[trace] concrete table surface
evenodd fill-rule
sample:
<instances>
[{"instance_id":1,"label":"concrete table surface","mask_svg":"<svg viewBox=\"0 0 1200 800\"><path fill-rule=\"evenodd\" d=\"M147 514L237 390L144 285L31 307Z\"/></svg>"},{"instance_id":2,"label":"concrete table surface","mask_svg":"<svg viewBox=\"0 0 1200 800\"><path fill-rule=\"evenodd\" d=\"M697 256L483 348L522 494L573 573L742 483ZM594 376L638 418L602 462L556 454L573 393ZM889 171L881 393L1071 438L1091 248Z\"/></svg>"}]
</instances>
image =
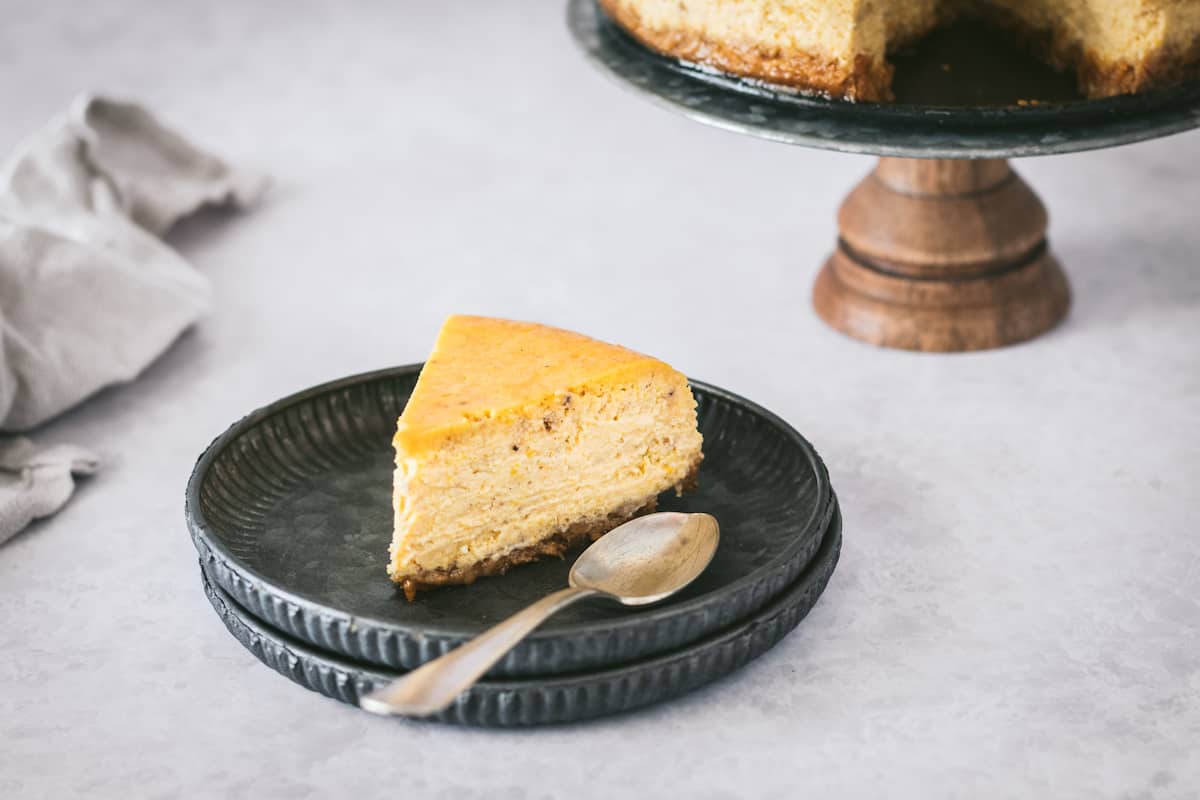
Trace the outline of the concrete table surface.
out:
<instances>
[{"instance_id":1,"label":"concrete table surface","mask_svg":"<svg viewBox=\"0 0 1200 800\"><path fill-rule=\"evenodd\" d=\"M0 548L0 797L489 797L1197 797L1200 782L1200 135L1190 134L1115 150L1017 162L1051 209L1051 242L1073 281L1075 304L1065 325L1028 345L969 355L926 355L875 349L827 330L809 308L810 281L833 244L835 207L872 160L778 145L708 129L658 109L620 89L582 60L564 28L562 4L177 3L7 4L0 34L0 152L90 88L135 98L234 161L270 172L276 185L262 207L240 216L209 212L175 229L170 240L217 285L218 308L133 384L106 391L36 434L97 449L106 464L61 513ZM182 513L184 481L201 449L239 415L282 395L340 375L423 359L443 316L455 310L545 321L639 348L774 409L811 439L825 458L845 512L844 558L827 592L800 629L735 676L664 706L572 727L499 733L376 718L300 689L260 664L225 631L203 597Z\"/></svg>"}]
</instances>

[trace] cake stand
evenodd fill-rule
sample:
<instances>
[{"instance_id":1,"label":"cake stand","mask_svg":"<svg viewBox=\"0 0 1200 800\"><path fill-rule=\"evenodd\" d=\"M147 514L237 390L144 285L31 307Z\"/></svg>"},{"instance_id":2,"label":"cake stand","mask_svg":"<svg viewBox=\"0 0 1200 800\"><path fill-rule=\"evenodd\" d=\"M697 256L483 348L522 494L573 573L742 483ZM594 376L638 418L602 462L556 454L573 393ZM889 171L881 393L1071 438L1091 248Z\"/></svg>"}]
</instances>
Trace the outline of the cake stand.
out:
<instances>
[{"instance_id":1,"label":"cake stand","mask_svg":"<svg viewBox=\"0 0 1200 800\"><path fill-rule=\"evenodd\" d=\"M895 103L854 103L807 96L717 73L649 51L623 32L590 0L568 0L568 26L580 46L601 69L648 98L706 124L785 143L881 156L873 172L854 188L839 208L837 246L817 276L812 295L815 310L831 326L853 337L883 346L925 351L961 351L999 347L1036 337L1063 320L1071 301L1067 281L1046 240L1047 214L1037 195L1011 168L1007 159L1111 147L1200 127L1200 83L1193 82L1150 93L1095 100L1078 98L1069 78L1042 66L987 29L966 24L929 38L896 58Z\"/></svg>"}]
</instances>

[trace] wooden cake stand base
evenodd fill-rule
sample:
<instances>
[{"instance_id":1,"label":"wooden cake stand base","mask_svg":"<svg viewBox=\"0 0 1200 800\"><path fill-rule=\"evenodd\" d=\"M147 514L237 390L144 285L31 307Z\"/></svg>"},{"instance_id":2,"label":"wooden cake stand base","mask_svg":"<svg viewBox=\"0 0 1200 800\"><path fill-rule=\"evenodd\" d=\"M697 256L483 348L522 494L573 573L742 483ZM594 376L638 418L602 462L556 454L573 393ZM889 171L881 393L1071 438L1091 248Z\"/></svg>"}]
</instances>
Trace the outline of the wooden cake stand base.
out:
<instances>
[{"instance_id":1,"label":"wooden cake stand base","mask_svg":"<svg viewBox=\"0 0 1200 800\"><path fill-rule=\"evenodd\" d=\"M923 351L961 351L994 348L1027 340L1052 328L1065 317L1070 301L1066 278L1046 245L1047 212L1035 193L1010 167L1006 159L957 160L884 157L843 202L838 217L840 240L818 277L813 292L814 308L828 324L852 337L883 346Z\"/></svg>"}]
</instances>

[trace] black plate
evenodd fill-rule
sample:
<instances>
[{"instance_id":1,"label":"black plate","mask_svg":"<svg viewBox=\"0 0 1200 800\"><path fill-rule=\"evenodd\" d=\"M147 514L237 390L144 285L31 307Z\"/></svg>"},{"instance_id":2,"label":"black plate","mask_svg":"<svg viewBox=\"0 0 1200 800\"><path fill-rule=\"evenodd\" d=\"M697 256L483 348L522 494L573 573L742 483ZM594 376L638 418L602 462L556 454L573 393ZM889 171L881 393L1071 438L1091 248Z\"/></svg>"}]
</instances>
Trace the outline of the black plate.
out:
<instances>
[{"instance_id":1,"label":"black plate","mask_svg":"<svg viewBox=\"0 0 1200 800\"><path fill-rule=\"evenodd\" d=\"M623 666L589 673L480 682L459 697L449 709L432 718L438 721L481 726L522 726L570 722L621 712L676 697L726 675L765 652L799 624L816 602L837 565L841 542L841 516L836 510L814 559L801 575L765 608L722 631L670 653ZM356 707L358 698L400 675L313 648L263 623L216 586L202 570L206 595L230 632L261 661L300 685Z\"/></svg>"},{"instance_id":2,"label":"black plate","mask_svg":"<svg viewBox=\"0 0 1200 800\"><path fill-rule=\"evenodd\" d=\"M387 579L384 566L391 533L392 433L421 367L416 365L351 377L304 391L250 414L219 437L198 460L187 489L186 518L207 573L240 604L270 625L324 649L396 669L410 669L444 653L549 592L565 586L569 561L550 560L517 568L504 577L424 592L409 604ZM721 526L721 544L710 568L680 595L651 610L634 611L604 604L578 604L559 614L510 653L492 675L542 675L593 669L669 651L750 616L790 584L809 561L834 510L825 466L810 445L784 421L744 399L703 383L693 383L705 453L698 492L681 499L665 494L659 504L665 510L700 510L715 514Z\"/></svg>"},{"instance_id":3,"label":"black plate","mask_svg":"<svg viewBox=\"0 0 1200 800\"><path fill-rule=\"evenodd\" d=\"M895 84L900 103L857 103L800 94L781 87L723 74L655 53L632 39L590 0L568 0L568 26L581 48L602 70L651 99L706 124L774 140L834 150L909 157L972 158L1042 155L1106 147L1167 135L1200 126L1200 82L1194 81L1156 91L1094 100L1074 99L1058 79L1032 68L1023 74L1000 60L989 41L976 42L977 47L962 48L961 37L931 37L926 52L913 57L901 54ZM1022 74L1024 86L1001 87L1000 91L1040 101L1035 106L1012 103L961 105L971 97L954 96L955 76L969 76L977 68L993 76L993 84ZM948 75L928 63L953 59L966 56Z\"/></svg>"}]
</instances>

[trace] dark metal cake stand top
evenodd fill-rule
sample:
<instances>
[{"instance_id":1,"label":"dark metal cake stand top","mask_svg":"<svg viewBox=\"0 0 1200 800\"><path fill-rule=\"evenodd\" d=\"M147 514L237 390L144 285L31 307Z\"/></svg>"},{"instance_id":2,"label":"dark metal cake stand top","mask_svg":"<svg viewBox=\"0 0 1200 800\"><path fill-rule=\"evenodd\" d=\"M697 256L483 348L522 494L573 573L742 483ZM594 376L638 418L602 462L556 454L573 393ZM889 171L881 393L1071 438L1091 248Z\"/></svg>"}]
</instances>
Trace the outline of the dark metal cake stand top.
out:
<instances>
[{"instance_id":1,"label":"dark metal cake stand top","mask_svg":"<svg viewBox=\"0 0 1200 800\"><path fill-rule=\"evenodd\" d=\"M568 0L568 25L584 52L605 71L652 100L705 124L781 142L841 151L916 158L1004 158L1053 154L1109 147L1173 134L1200 126L1200 81L1148 93L1093 100L1078 98L1066 77L1044 68L985 30L968 24L923 40L917 52L896 55L895 103L857 103L808 96L716 73L649 51L623 32L590 0Z\"/></svg>"}]
</instances>

